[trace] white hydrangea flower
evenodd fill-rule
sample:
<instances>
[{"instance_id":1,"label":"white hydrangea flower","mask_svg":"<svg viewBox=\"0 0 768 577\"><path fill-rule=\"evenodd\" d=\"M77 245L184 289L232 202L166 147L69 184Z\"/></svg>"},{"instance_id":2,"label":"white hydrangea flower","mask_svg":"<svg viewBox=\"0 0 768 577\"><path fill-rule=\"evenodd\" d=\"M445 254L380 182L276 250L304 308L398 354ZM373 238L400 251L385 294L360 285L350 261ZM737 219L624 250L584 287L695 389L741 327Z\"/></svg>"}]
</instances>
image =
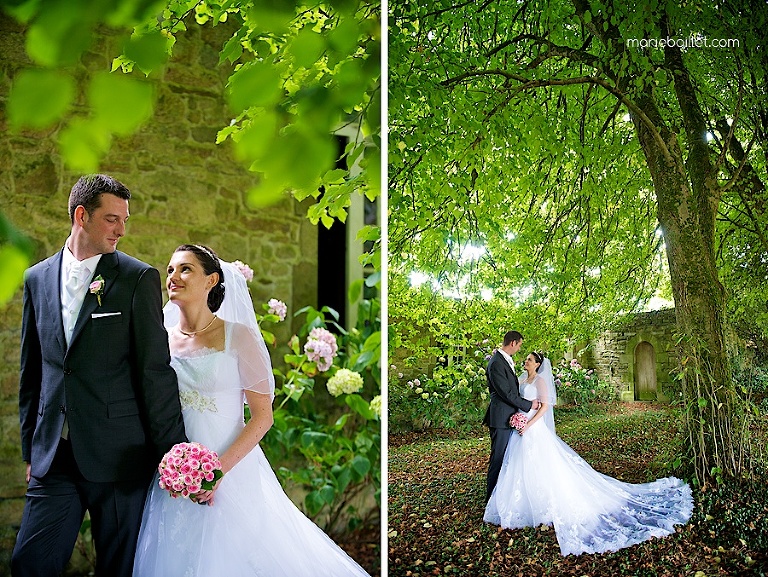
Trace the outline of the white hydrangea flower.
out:
<instances>
[{"instance_id":1,"label":"white hydrangea flower","mask_svg":"<svg viewBox=\"0 0 768 577\"><path fill-rule=\"evenodd\" d=\"M336 397L342 394L350 394L355 393L362 389L363 385L363 378L359 373L346 369L339 369L327 382L326 386L329 392L332 396Z\"/></svg>"},{"instance_id":2,"label":"white hydrangea flower","mask_svg":"<svg viewBox=\"0 0 768 577\"><path fill-rule=\"evenodd\" d=\"M381 395L377 395L369 402L370 409L379 417L381 417L382 411L382 400Z\"/></svg>"}]
</instances>

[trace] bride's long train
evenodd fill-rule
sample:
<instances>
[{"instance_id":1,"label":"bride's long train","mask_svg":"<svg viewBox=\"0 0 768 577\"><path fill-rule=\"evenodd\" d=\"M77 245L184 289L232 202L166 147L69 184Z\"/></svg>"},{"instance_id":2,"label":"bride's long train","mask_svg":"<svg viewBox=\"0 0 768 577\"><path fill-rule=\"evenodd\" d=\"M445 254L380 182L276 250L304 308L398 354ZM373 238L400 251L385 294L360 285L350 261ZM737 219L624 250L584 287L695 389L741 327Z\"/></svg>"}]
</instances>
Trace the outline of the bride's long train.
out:
<instances>
[{"instance_id":1,"label":"bride's long train","mask_svg":"<svg viewBox=\"0 0 768 577\"><path fill-rule=\"evenodd\" d=\"M690 486L679 479L670 477L643 484L625 483L596 471L540 420L522 435L512 431L498 483L486 507L484 521L508 528L519 528L544 524L554 526L562 555L614 551L652 538L674 534L674 525L687 523L694 509Z\"/></svg>"}]
</instances>

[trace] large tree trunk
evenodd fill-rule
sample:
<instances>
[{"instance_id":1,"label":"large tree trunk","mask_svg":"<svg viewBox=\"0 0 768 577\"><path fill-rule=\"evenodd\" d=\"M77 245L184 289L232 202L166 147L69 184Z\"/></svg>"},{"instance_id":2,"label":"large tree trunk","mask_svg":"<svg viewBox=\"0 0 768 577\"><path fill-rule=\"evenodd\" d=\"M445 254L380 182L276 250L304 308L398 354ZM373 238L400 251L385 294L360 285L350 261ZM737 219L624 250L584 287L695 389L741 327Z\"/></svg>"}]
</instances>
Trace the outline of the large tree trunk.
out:
<instances>
[{"instance_id":1,"label":"large tree trunk","mask_svg":"<svg viewBox=\"0 0 768 577\"><path fill-rule=\"evenodd\" d=\"M676 310L682 370L682 384L689 446L697 480L702 483L713 477L739 475L744 465L740 423L731 367L726 345L725 292L719 280L715 259L714 230L718 193L708 188L717 184L705 173L688 175L676 134L667 129L651 98L647 95L637 104L657 129L656 135L643 121L635 119L636 130L650 170L658 203L658 218L664 235ZM696 171L697 163L688 161L688 171Z\"/></svg>"},{"instance_id":2,"label":"large tree trunk","mask_svg":"<svg viewBox=\"0 0 768 577\"><path fill-rule=\"evenodd\" d=\"M688 450L697 480L702 483L713 477L738 475L746 465L743 461L746 419L740 418L741 406L737 401L726 344L725 291L719 280L715 257L715 229L717 212L721 194L706 137L706 121L679 48L667 47L665 51L665 68L674 75L673 85L685 132L687 160L683 156L677 135L668 128L656 104L653 83L646 83L644 91L631 102L632 119L652 177L658 206L658 219L664 235L676 309L686 430L689 436ZM584 0L572 0L575 8L587 27L618 60L625 48L622 34L608 17L610 11L584 18L591 5ZM660 28L675 37L675 32L668 29L667 15L661 14ZM616 86L623 91L629 82L628 77Z\"/></svg>"}]
</instances>

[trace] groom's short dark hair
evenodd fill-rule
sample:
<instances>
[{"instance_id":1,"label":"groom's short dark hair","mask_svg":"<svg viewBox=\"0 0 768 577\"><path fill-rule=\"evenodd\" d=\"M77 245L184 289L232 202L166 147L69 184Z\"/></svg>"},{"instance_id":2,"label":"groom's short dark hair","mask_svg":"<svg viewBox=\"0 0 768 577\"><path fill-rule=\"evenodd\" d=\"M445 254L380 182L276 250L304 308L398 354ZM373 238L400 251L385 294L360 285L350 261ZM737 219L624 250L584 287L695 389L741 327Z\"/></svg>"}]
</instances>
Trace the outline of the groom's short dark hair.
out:
<instances>
[{"instance_id":1,"label":"groom's short dark hair","mask_svg":"<svg viewBox=\"0 0 768 577\"><path fill-rule=\"evenodd\" d=\"M517 331L509 331L504 335L503 346L508 346L511 342L521 341L523 338L522 334Z\"/></svg>"}]
</instances>

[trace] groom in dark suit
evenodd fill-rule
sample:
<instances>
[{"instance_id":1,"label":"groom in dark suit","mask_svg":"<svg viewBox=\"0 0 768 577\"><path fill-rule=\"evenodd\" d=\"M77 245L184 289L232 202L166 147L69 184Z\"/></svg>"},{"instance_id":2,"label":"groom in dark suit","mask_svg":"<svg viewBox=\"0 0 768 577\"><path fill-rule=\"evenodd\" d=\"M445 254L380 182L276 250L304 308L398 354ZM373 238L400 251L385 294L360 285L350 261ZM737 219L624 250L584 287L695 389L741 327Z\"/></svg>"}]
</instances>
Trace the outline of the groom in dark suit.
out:
<instances>
[{"instance_id":1,"label":"groom in dark suit","mask_svg":"<svg viewBox=\"0 0 768 577\"><path fill-rule=\"evenodd\" d=\"M92 533L97 553L96 575L107 577L130 576L145 496L154 471L163 454L174 444L186 440L175 373L171 367L167 335L163 326L160 276L157 270L115 249L125 231L130 193L122 183L105 175L82 176L73 188L68 201L72 232L61 251L27 270L24 286L19 402L23 459L27 462L28 488L21 526L12 557L12 574L16 577L61 575L71 554L86 510L90 512Z\"/></svg>"},{"instance_id":2,"label":"groom in dark suit","mask_svg":"<svg viewBox=\"0 0 768 577\"><path fill-rule=\"evenodd\" d=\"M503 345L493 356L487 365L486 374L490 397L490 403L482 422L490 428L491 451L487 476L487 490L486 501L490 498L499 476L511 431L510 417L519 410L527 412L533 408L537 409L540 405L538 400L530 401L520 397L519 384L512 358L521 348L523 337L518 331L509 331L504 335Z\"/></svg>"}]
</instances>

